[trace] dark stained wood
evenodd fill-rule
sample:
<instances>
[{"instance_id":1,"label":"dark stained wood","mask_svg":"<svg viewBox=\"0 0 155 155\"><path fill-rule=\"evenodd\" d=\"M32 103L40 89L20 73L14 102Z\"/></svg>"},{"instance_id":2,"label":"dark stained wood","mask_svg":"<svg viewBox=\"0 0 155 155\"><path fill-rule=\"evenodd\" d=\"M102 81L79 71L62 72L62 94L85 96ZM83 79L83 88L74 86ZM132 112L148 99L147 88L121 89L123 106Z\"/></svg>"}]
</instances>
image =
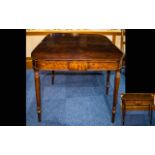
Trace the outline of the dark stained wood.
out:
<instances>
[{"instance_id":1,"label":"dark stained wood","mask_svg":"<svg viewBox=\"0 0 155 155\"><path fill-rule=\"evenodd\" d=\"M152 93L125 93L127 94L122 94L121 98L122 102L122 123L124 126L125 116L126 111L132 110L132 108L130 107L135 106L145 106L149 107L147 109L149 113L149 121L151 126L152 122L153 109L154 103L154 94Z\"/></svg>"},{"instance_id":2,"label":"dark stained wood","mask_svg":"<svg viewBox=\"0 0 155 155\"><path fill-rule=\"evenodd\" d=\"M112 44L112 43L107 37L100 35L90 35L80 34L76 36L75 36L71 34L55 34L57 35L52 34L54 35L49 35L36 47L32 53L32 58L34 58L40 60L47 60L45 61L52 60L60 60L64 61L69 60L102 60L107 61L116 62L120 60L123 54L116 46Z\"/></svg>"},{"instance_id":3,"label":"dark stained wood","mask_svg":"<svg viewBox=\"0 0 155 155\"><path fill-rule=\"evenodd\" d=\"M35 86L36 94L37 106L38 120L40 123L41 119L41 104L40 91L40 80L39 71L38 70L34 70L35 80Z\"/></svg>"},{"instance_id":4,"label":"dark stained wood","mask_svg":"<svg viewBox=\"0 0 155 155\"><path fill-rule=\"evenodd\" d=\"M125 122L126 108L125 103L126 102L122 101L122 122L123 126Z\"/></svg>"},{"instance_id":5,"label":"dark stained wood","mask_svg":"<svg viewBox=\"0 0 155 155\"><path fill-rule=\"evenodd\" d=\"M150 125L152 125L152 120L153 108L153 104L149 104L149 116L150 120L148 121L150 121Z\"/></svg>"},{"instance_id":6,"label":"dark stained wood","mask_svg":"<svg viewBox=\"0 0 155 155\"><path fill-rule=\"evenodd\" d=\"M53 72L52 70L52 86L54 84L55 74L54 70Z\"/></svg>"},{"instance_id":7,"label":"dark stained wood","mask_svg":"<svg viewBox=\"0 0 155 155\"><path fill-rule=\"evenodd\" d=\"M118 96L118 92L120 80L120 70L117 70L115 76L114 90L113 97L113 101L112 114L112 123L114 123L115 119L116 107Z\"/></svg>"},{"instance_id":8,"label":"dark stained wood","mask_svg":"<svg viewBox=\"0 0 155 155\"><path fill-rule=\"evenodd\" d=\"M34 49L31 55L33 63L33 68L36 70L49 70L54 71L58 70L77 71L101 71L105 70L109 72L110 71L116 71L115 86L114 93L114 97L112 115L112 119L114 123L115 112L117 100L117 96L119 85L120 71L121 65L121 61L123 54L108 38L102 35L92 34L82 34L62 33L63 34L58 33L56 34L51 34L44 38L42 42ZM39 83L37 78L36 79L37 81L36 84L38 88ZM39 104L36 104L41 108L39 99L38 98L37 103L39 100ZM54 76L53 78L53 83L54 81ZM40 89L36 89L37 91Z\"/></svg>"}]
</instances>

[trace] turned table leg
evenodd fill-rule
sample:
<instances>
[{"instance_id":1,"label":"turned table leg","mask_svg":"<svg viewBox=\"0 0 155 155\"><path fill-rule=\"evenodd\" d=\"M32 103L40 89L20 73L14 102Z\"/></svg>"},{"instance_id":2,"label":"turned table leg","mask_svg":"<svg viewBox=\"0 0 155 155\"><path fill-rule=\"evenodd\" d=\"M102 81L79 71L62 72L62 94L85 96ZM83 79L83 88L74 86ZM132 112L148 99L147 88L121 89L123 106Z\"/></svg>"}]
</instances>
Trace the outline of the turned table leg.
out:
<instances>
[{"instance_id":1,"label":"turned table leg","mask_svg":"<svg viewBox=\"0 0 155 155\"><path fill-rule=\"evenodd\" d=\"M118 97L118 93L120 78L120 70L117 70L115 74L115 80L114 87L113 100L112 114L112 122L113 124L115 120L116 106Z\"/></svg>"},{"instance_id":2,"label":"turned table leg","mask_svg":"<svg viewBox=\"0 0 155 155\"><path fill-rule=\"evenodd\" d=\"M55 74L54 70L53 72L52 70L52 86L54 84Z\"/></svg>"},{"instance_id":3,"label":"turned table leg","mask_svg":"<svg viewBox=\"0 0 155 155\"><path fill-rule=\"evenodd\" d=\"M107 73L106 77L107 75L106 80L106 95L110 94L109 93L110 81L110 71L107 71Z\"/></svg>"},{"instance_id":4,"label":"turned table leg","mask_svg":"<svg viewBox=\"0 0 155 155\"><path fill-rule=\"evenodd\" d=\"M38 70L34 70L35 78L35 85L36 95L37 107L38 121L41 122L41 104L40 91L40 80L39 71Z\"/></svg>"}]
</instances>

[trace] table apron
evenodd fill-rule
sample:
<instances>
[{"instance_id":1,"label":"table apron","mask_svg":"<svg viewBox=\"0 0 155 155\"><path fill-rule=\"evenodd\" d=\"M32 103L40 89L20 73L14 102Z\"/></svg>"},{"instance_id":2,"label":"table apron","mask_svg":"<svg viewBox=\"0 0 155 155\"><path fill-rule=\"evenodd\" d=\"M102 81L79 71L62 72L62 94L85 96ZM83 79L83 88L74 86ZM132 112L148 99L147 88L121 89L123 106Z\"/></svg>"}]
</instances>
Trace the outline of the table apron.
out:
<instances>
[{"instance_id":1,"label":"table apron","mask_svg":"<svg viewBox=\"0 0 155 155\"><path fill-rule=\"evenodd\" d=\"M96 61L39 61L33 60L33 65L34 69L43 70L62 70L79 71L83 71L96 70L94 71L101 70L116 70L120 69L120 62L112 62Z\"/></svg>"},{"instance_id":2,"label":"table apron","mask_svg":"<svg viewBox=\"0 0 155 155\"><path fill-rule=\"evenodd\" d=\"M126 105L132 106L133 105L137 106L136 105L138 106L139 105L148 105L153 104L153 100L127 100L129 101L125 101Z\"/></svg>"}]
</instances>

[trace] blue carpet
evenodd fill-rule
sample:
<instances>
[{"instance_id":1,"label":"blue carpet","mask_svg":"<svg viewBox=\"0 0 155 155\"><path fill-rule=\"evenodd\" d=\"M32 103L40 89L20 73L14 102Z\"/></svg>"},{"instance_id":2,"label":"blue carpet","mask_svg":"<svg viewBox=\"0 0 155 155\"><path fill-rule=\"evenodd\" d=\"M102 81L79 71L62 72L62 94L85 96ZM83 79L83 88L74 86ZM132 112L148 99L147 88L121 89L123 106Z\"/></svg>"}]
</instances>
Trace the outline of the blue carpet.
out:
<instances>
[{"instance_id":1,"label":"blue carpet","mask_svg":"<svg viewBox=\"0 0 155 155\"><path fill-rule=\"evenodd\" d=\"M97 73L93 72L56 72L55 79L55 84L51 86L51 76L50 72L42 71L40 75L41 81L41 93L42 99L41 97L42 109L42 121L40 124L37 120L36 103L34 80L34 74L33 70L27 70L26 73L26 122L28 126L89 126L111 126L115 125L117 126L121 125L120 96L121 93L125 92L125 79L124 74L121 74L121 79L120 83L119 92L118 102L116 114L115 123L111 123L111 112L113 96L114 76L114 72L111 73L109 95L107 97L105 94L105 84L106 72L101 72ZM125 125L148 125L148 113L143 111L138 112L128 112L126 117L126 121ZM153 123L155 126L155 122L153 119Z\"/></svg>"}]
</instances>

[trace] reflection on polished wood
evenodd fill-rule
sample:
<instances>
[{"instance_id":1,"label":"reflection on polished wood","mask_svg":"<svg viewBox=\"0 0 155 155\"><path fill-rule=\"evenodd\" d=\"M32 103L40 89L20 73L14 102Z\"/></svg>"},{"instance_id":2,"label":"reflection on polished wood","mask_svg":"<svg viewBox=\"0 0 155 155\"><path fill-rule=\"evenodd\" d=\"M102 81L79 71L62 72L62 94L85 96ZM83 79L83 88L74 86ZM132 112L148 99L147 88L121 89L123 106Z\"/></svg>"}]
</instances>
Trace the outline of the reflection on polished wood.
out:
<instances>
[{"instance_id":1,"label":"reflection on polished wood","mask_svg":"<svg viewBox=\"0 0 155 155\"><path fill-rule=\"evenodd\" d=\"M116 71L113 102L112 115L112 122L114 122L115 118L117 100L119 85L120 75L120 71L123 54L108 38L102 35L94 34L75 34L77 35L70 33L56 33L54 34L50 34L46 36L43 40L33 51L31 56L32 58L33 63L33 67L35 71L44 70L49 70L54 71L58 70L75 71L104 71L102 70L108 71L109 74L110 72L111 71ZM38 93L35 95L39 96L37 100L37 105L40 111L41 109L40 102L40 94ZM38 84L39 86L39 81L37 77L35 78L36 82L36 90L39 91ZM109 79L107 79L107 84L109 84ZM41 115L41 110L40 112L39 114ZM53 77L53 81L54 83L54 79Z\"/></svg>"}]
</instances>

